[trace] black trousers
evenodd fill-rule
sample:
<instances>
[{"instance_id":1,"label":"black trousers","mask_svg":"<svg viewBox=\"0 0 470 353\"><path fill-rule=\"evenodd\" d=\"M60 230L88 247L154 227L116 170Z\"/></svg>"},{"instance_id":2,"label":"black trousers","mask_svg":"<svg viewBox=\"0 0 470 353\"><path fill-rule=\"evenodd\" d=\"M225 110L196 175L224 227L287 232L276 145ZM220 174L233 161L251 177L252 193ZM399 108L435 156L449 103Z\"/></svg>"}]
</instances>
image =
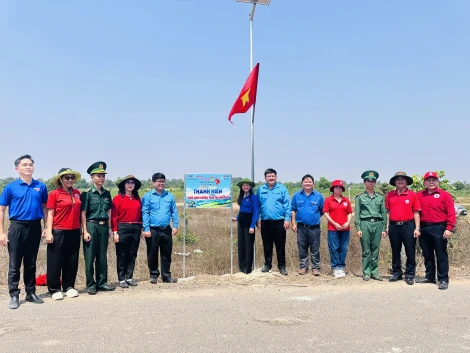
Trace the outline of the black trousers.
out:
<instances>
[{"instance_id":1,"label":"black trousers","mask_svg":"<svg viewBox=\"0 0 470 353\"><path fill-rule=\"evenodd\" d=\"M120 223L118 226L119 242L114 245L116 245L117 267L118 280L121 281L129 280L133 278L133 274L140 241L142 225L140 224L124 224Z\"/></svg>"},{"instance_id":2,"label":"black trousers","mask_svg":"<svg viewBox=\"0 0 470 353\"><path fill-rule=\"evenodd\" d=\"M66 230L53 229L52 232L54 240L53 243L47 244L47 283L48 289L51 294L61 291L60 279L62 274L62 287L63 291L74 288L78 269L78 264L80 245L80 229Z\"/></svg>"},{"instance_id":3,"label":"black trousers","mask_svg":"<svg viewBox=\"0 0 470 353\"><path fill-rule=\"evenodd\" d=\"M158 253L160 249L161 261L161 273L163 279L169 279L171 276L170 268L171 264L171 258L173 241L172 236L172 230L170 226L164 228L156 227L151 227L151 237L145 238L147 247L147 254L148 266L151 278L155 278L159 276L160 272L158 268Z\"/></svg>"},{"instance_id":4,"label":"black trousers","mask_svg":"<svg viewBox=\"0 0 470 353\"><path fill-rule=\"evenodd\" d=\"M403 272L401 266L401 253L402 245L404 245L406 256L406 262L405 277L411 279L415 277L416 265L416 238L414 238L414 232L415 226L414 221L400 225L390 223L389 228L389 236L392 253L392 274L398 276L402 276Z\"/></svg>"},{"instance_id":5,"label":"black trousers","mask_svg":"<svg viewBox=\"0 0 470 353\"><path fill-rule=\"evenodd\" d=\"M23 277L26 293L35 293L36 267L36 262L42 231L40 221L16 221L12 220L8 232L8 242L9 262L8 283L10 296L18 296L20 293L19 287L20 272L22 261L24 268Z\"/></svg>"},{"instance_id":6,"label":"black trousers","mask_svg":"<svg viewBox=\"0 0 470 353\"><path fill-rule=\"evenodd\" d=\"M251 273L253 268L254 252L255 234L250 234L249 232L250 226L244 226L238 222L238 256L239 268L240 272L247 273L245 274Z\"/></svg>"},{"instance_id":7,"label":"black trousers","mask_svg":"<svg viewBox=\"0 0 470 353\"><path fill-rule=\"evenodd\" d=\"M449 281L448 273L449 269L447 246L448 241L442 237L446 228L446 224L437 224L439 225L422 226L421 235L419 239L423 254L426 271L426 278L432 281L434 281L436 277L436 258L437 260L437 275L438 281Z\"/></svg>"},{"instance_id":8,"label":"black trousers","mask_svg":"<svg viewBox=\"0 0 470 353\"><path fill-rule=\"evenodd\" d=\"M279 268L286 266L285 257L286 231L284 228L284 219L279 220L261 220L261 234L263 242L263 246L265 259L265 265L270 268L272 267L273 249L273 243L276 247L277 259Z\"/></svg>"}]
</instances>

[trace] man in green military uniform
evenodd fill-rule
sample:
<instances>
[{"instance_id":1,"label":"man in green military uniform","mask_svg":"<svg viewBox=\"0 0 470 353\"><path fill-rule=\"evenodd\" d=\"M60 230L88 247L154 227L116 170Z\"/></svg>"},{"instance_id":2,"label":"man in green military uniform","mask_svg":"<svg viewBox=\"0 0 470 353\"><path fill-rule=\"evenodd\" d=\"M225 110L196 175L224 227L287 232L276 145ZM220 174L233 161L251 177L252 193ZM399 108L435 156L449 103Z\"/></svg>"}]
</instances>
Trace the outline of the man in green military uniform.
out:
<instances>
[{"instance_id":1,"label":"man in green military uniform","mask_svg":"<svg viewBox=\"0 0 470 353\"><path fill-rule=\"evenodd\" d=\"M366 191L356 196L355 203L355 223L357 235L360 239L362 250L362 260L363 278L366 282L371 278L380 281L384 280L378 275L378 257L381 238L386 236L386 211L384 197L374 191L379 174L375 171L369 170L360 175L366 187Z\"/></svg>"},{"instance_id":2,"label":"man in green military uniform","mask_svg":"<svg viewBox=\"0 0 470 353\"><path fill-rule=\"evenodd\" d=\"M106 172L106 162L99 161L93 164L87 169L87 173L91 175L92 185L91 189L81 194L81 212L85 263L86 281L88 294L92 295L97 293L97 290L104 291L112 291L116 288L107 284L107 257L108 239L112 236L111 219L111 215L112 201L110 192L103 188ZM96 273L94 268L95 262L96 258Z\"/></svg>"}]
</instances>

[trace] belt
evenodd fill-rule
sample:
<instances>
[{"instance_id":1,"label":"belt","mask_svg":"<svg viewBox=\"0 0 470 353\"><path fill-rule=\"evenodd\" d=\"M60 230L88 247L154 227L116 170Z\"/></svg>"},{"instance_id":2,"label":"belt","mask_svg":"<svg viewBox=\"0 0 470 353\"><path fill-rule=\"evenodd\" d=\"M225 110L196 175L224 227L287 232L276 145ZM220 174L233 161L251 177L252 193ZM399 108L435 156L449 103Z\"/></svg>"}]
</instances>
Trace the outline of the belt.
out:
<instances>
[{"instance_id":1,"label":"belt","mask_svg":"<svg viewBox=\"0 0 470 353\"><path fill-rule=\"evenodd\" d=\"M102 225L108 224L108 221L106 220L101 221L97 220L87 220L87 222L93 223L97 224Z\"/></svg>"},{"instance_id":2,"label":"belt","mask_svg":"<svg viewBox=\"0 0 470 353\"><path fill-rule=\"evenodd\" d=\"M380 221L382 221L382 219L378 218L367 218L365 219L361 219L361 221L372 222L372 223Z\"/></svg>"},{"instance_id":3,"label":"belt","mask_svg":"<svg viewBox=\"0 0 470 353\"><path fill-rule=\"evenodd\" d=\"M307 228L317 228L321 226L319 224L315 225L309 225L301 223L297 223L298 226L301 226Z\"/></svg>"},{"instance_id":4,"label":"belt","mask_svg":"<svg viewBox=\"0 0 470 353\"><path fill-rule=\"evenodd\" d=\"M141 222L119 222L119 224L130 225L140 225L143 223Z\"/></svg>"},{"instance_id":5,"label":"belt","mask_svg":"<svg viewBox=\"0 0 470 353\"><path fill-rule=\"evenodd\" d=\"M420 222L420 226L423 227L434 226L443 225L447 225L447 222L443 221L445 222Z\"/></svg>"},{"instance_id":6,"label":"belt","mask_svg":"<svg viewBox=\"0 0 470 353\"><path fill-rule=\"evenodd\" d=\"M169 225L168 225L164 227L150 226L151 230L152 229L164 230L170 227Z\"/></svg>"},{"instance_id":7,"label":"belt","mask_svg":"<svg viewBox=\"0 0 470 353\"><path fill-rule=\"evenodd\" d=\"M33 223L40 222L40 219L36 220L18 220L10 219L10 222L21 223L28 224Z\"/></svg>"},{"instance_id":8,"label":"belt","mask_svg":"<svg viewBox=\"0 0 470 353\"><path fill-rule=\"evenodd\" d=\"M412 220L409 220L405 221L390 221L390 224L401 225L408 224L414 221Z\"/></svg>"}]
</instances>

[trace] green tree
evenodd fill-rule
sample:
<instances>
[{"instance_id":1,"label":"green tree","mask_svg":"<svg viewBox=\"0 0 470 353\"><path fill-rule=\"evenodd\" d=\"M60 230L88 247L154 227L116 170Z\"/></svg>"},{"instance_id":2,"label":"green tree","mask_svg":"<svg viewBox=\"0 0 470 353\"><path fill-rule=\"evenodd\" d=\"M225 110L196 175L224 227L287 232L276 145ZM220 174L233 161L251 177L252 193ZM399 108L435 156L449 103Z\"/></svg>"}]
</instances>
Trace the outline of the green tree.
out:
<instances>
[{"instance_id":1,"label":"green tree","mask_svg":"<svg viewBox=\"0 0 470 353\"><path fill-rule=\"evenodd\" d=\"M319 180L316 181L315 185L317 190L328 190L331 184L329 180L322 176Z\"/></svg>"},{"instance_id":2,"label":"green tree","mask_svg":"<svg viewBox=\"0 0 470 353\"><path fill-rule=\"evenodd\" d=\"M458 181L452 184L452 185L454 189L458 191L466 189L465 188L465 184L462 182Z\"/></svg>"},{"instance_id":3,"label":"green tree","mask_svg":"<svg viewBox=\"0 0 470 353\"><path fill-rule=\"evenodd\" d=\"M381 194L385 196L385 194L394 189L393 186L386 182L379 182L381 183L377 183L376 188L377 191Z\"/></svg>"}]
</instances>

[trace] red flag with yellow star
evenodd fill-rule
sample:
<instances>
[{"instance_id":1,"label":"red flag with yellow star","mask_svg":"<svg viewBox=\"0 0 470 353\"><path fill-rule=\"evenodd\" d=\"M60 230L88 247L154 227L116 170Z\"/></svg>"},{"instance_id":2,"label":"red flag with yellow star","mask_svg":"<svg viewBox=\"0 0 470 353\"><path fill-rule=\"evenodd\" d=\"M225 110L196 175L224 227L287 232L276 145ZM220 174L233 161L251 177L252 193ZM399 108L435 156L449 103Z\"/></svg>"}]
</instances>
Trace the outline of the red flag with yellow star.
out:
<instances>
[{"instance_id":1,"label":"red flag with yellow star","mask_svg":"<svg viewBox=\"0 0 470 353\"><path fill-rule=\"evenodd\" d=\"M228 118L231 123L231 119L234 114L245 113L256 103L257 90L259 69L259 62L253 69L233 106Z\"/></svg>"}]
</instances>

